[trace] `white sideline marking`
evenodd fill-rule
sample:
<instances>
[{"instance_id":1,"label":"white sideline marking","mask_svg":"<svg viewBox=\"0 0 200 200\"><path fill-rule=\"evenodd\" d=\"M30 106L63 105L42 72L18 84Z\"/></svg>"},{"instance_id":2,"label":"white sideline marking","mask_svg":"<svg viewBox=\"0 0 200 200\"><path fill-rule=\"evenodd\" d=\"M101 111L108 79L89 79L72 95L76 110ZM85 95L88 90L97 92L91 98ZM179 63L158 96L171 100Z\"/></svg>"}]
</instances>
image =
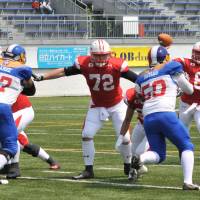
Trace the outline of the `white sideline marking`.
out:
<instances>
[{"instance_id":1,"label":"white sideline marking","mask_svg":"<svg viewBox=\"0 0 200 200\"><path fill-rule=\"evenodd\" d=\"M117 186L133 188L137 187L146 188L163 189L180 190L182 190L182 188L178 187L162 186L148 185L132 184L115 183L113 182L107 182L95 180L77 180L58 178L53 178L37 177L19 177L18 179L36 180L41 180L58 181L64 182L81 183L97 184L104 185Z\"/></svg>"},{"instance_id":2,"label":"white sideline marking","mask_svg":"<svg viewBox=\"0 0 200 200\"><path fill-rule=\"evenodd\" d=\"M48 173L52 173L65 174L70 174L74 172L61 171L54 171L50 170L52 171L48 170L44 170L41 172Z\"/></svg>"}]
</instances>

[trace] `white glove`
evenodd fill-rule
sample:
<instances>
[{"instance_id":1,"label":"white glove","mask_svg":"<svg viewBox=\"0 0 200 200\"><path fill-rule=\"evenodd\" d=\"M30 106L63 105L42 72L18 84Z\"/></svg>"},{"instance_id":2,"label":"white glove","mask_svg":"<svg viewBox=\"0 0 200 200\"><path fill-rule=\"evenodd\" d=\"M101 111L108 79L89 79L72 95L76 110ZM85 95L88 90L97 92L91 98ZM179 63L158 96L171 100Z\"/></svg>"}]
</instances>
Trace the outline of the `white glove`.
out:
<instances>
[{"instance_id":1,"label":"white glove","mask_svg":"<svg viewBox=\"0 0 200 200\"><path fill-rule=\"evenodd\" d=\"M115 148L118 152L120 149L119 148L123 142L124 138L124 136L122 135L120 135L117 140L115 146Z\"/></svg>"}]
</instances>

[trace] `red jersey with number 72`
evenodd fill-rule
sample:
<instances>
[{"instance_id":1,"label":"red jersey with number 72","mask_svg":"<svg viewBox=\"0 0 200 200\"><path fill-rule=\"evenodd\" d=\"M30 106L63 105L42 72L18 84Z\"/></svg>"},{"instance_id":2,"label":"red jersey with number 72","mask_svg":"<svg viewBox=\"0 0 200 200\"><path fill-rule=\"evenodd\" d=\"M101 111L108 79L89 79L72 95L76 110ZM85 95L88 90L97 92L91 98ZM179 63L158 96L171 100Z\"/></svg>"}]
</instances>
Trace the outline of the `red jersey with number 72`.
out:
<instances>
[{"instance_id":1,"label":"red jersey with number 72","mask_svg":"<svg viewBox=\"0 0 200 200\"><path fill-rule=\"evenodd\" d=\"M110 58L108 62L105 66L101 67L99 67L95 66L93 62L91 62L91 57L89 56L78 56L75 62L75 67L81 70L82 75L84 76L86 80L91 93L91 97L94 105L94 107L111 107L115 105L121 101L123 99L122 94L122 90L120 86L120 77L122 72L124 72L128 71L128 63L122 59L118 58Z\"/></svg>"},{"instance_id":2,"label":"red jersey with number 72","mask_svg":"<svg viewBox=\"0 0 200 200\"><path fill-rule=\"evenodd\" d=\"M200 65L197 64L192 61L192 59L184 58L185 59L177 58L176 61L180 62L183 66L184 71L187 73L187 77L190 83L193 85L194 89L194 93L192 95L188 95L184 93L181 97L181 100L186 103L191 105L192 103L196 103L200 104Z\"/></svg>"}]
</instances>

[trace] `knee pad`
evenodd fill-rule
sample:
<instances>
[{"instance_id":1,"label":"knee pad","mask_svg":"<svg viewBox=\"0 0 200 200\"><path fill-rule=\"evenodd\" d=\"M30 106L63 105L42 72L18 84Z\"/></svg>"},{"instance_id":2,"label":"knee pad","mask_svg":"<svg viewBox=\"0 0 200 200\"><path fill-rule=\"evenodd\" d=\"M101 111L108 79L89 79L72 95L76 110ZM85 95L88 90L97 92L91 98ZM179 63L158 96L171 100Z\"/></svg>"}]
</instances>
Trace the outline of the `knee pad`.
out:
<instances>
[{"instance_id":1,"label":"knee pad","mask_svg":"<svg viewBox=\"0 0 200 200\"><path fill-rule=\"evenodd\" d=\"M33 157L37 157L39 153L40 147L37 145L33 144L29 144L25 146L24 147L23 151L33 156Z\"/></svg>"},{"instance_id":2,"label":"knee pad","mask_svg":"<svg viewBox=\"0 0 200 200\"><path fill-rule=\"evenodd\" d=\"M180 154L181 153L186 150L189 150L194 151L194 146L191 142L187 142L182 146L181 147L179 150Z\"/></svg>"},{"instance_id":3,"label":"knee pad","mask_svg":"<svg viewBox=\"0 0 200 200\"><path fill-rule=\"evenodd\" d=\"M88 138L93 139L94 135L92 132L88 131L87 132L83 130L82 133L82 138Z\"/></svg>"}]
</instances>

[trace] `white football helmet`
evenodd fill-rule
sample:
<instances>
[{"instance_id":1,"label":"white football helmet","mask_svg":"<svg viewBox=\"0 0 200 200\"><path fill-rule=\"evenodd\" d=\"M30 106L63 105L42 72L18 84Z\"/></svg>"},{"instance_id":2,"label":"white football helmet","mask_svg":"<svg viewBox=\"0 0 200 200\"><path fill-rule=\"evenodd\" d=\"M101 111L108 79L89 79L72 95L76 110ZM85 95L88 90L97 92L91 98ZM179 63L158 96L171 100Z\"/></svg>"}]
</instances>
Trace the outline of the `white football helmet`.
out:
<instances>
[{"instance_id":1,"label":"white football helmet","mask_svg":"<svg viewBox=\"0 0 200 200\"><path fill-rule=\"evenodd\" d=\"M24 47L21 46L17 44L13 44L9 46L6 50L7 51L2 52L2 56L5 58L14 59L12 60L18 61L24 64L26 63L26 53Z\"/></svg>"},{"instance_id":2,"label":"white football helmet","mask_svg":"<svg viewBox=\"0 0 200 200\"><path fill-rule=\"evenodd\" d=\"M166 48L162 46L154 46L149 50L148 54L148 58L149 66L152 67L160 63L167 62L170 60L170 57L168 52Z\"/></svg>"},{"instance_id":3,"label":"white football helmet","mask_svg":"<svg viewBox=\"0 0 200 200\"><path fill-rule=\"evenodd\" d=\"M105 66L108 61L108 58L109 60L111 54L111 50L110 45L104 40L100 39L93 41L90 47L91 60L95 65L96 66L101 67Z\"/></svg>"},{"instance_id":4,"label":"white football helmet","mask_svg":"<svg viewBox=\"0 0 200 200\"><path fill-rule=\"evenodd\" d=\"M198 42L194 44L192 50L192 59L195 63L200 64L200 42Z\"/></svg>"}]
</instances>

